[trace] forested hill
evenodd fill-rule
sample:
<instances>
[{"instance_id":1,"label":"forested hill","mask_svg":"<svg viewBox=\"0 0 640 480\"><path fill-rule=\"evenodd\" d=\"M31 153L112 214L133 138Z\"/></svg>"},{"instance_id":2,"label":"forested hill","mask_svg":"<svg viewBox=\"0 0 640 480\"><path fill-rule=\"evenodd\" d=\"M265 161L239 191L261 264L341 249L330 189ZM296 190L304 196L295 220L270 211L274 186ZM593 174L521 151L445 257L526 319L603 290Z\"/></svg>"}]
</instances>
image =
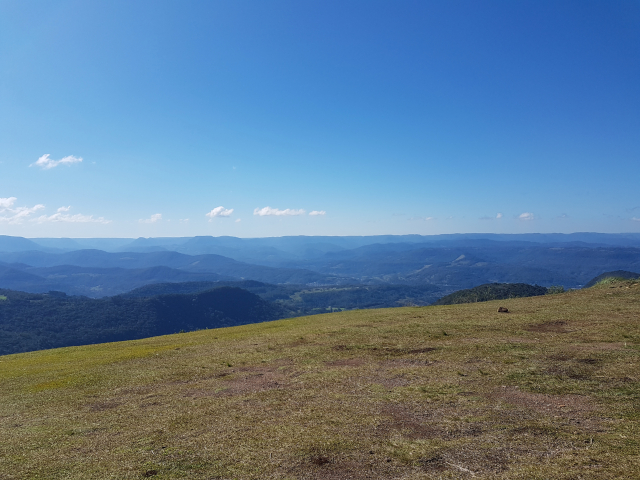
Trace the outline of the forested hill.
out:
<instances>
[{"instance_id":1,"label":"forested hill","mask_svg":"<svg viewBox=\"0 0 640 480\"><path fill-rule=\"evenodd\" d=\"M59 347L137 339L192 330L223 327L274 320L286 316L282 308L243 289L231 287L220 287L200 293L184 295L175 294L161 295L143 298L127 298L119 296L101 299L67 296L63 293L33 294L0 289L0 355Z\"/></svg>"},{"instance_id":2,"label":"forested hill","mask_svg":"<svg viewBox=\"0 0 640 480\"><path fill-rule=\"evenodd\" d=\"M603 273L594 278L585 285L585 289L591 287L595 285L599 282L605 279L636 279L640 278L640 274L633 272L621 270L612 271Z\"/></svg>"},{"instance_id":3,"label":"forested hill","mask_svg":"<svg viewBox=\"0 0 640 480\"><path fill-rule=\"evenodd\" d=\"M444 297L435 302L434 305L448 305L481 302L493 300L497 300L544 295L547 293L547 288L535 285L530 285L523 283L515 283L511 284L507 283L493 283L481 285L473 288L458 291Z\"/></svg>"}]
</instances>

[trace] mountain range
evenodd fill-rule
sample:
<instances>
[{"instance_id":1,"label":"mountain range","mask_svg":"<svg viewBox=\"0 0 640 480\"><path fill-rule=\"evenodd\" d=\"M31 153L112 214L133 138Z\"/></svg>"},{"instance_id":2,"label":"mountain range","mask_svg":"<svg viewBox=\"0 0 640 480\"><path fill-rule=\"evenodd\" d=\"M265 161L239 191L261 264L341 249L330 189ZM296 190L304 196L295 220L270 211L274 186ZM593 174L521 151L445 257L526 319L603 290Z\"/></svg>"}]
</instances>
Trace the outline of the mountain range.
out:
<instances>
[{"instance_id":1,"label":"mountain range","mask_svg":"<svg viewBox=\"0 0 640 480\"><path fill-rule=\"evenodd\" d=\"M154 238L126 239L34 239L0 236L0 287L31 292L63 291L69 294L100 297L120 294L152 283L253 280L266 283L304 286L353 285L400 285L437 287L441 295L487 283L526 283L544 286L561 285L567 288L579 288L601 272L619 270L640 271L640 234L579 234L471 235L332 237L289 237L244 239L232 237Z\"/></svg>"}]
</instances>

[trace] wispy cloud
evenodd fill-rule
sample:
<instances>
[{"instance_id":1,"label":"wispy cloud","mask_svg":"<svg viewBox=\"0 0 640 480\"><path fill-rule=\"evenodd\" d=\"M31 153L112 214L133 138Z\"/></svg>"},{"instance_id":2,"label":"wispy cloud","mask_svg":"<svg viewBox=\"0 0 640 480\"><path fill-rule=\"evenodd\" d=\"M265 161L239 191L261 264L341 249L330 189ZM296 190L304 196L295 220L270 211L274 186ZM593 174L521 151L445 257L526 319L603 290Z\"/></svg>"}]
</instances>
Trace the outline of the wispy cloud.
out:
<instances>
[{"instance_id":1,"label":"wispy cloud","mask_svg":"<svg viewBox=\"0 0 640 480\"><path fill-rule=\"evenodd\" d=\"M640 218L636 217L632 217L631 220L636 222L640 222Z\"/></svg>"},{"instance_id":2,"label":"wispy cloud","mask_svg":"<svg viewBox=\"0 0 640 480\"><path fill-rule=\"evenodd\" d=\"M234 209L225 209L222 205L211 210L209 213L205 214L205 216L209 218L209 221L211 221L216 217L228 217L233 213Z\"/></svg>"},{"instance_id":3,"label":"wispy cloud","mask_svg":"<svg viewBox=\"0 0 640 480\"><path fill-rule=\"evenodd\" d=\"M30 165L40 167L45 170L54 168L60 165L65 165L69 166L75 163L79 163L83 161L82 157L68 156L64 157L59 160L54 160L50 158L50 154L46 154L38 158L36 162Z\"/></svg>"},{"instance_id":4,"label":"wispy cloud","mask_svg":"<svg viewBox=\"0 0 640 480\"><path fill-rule=\"evenodd\" d=\"M139 222L142 223L149 223L147 224L156 223L162 220L162 214L159 213L151 215L151 217L147 219L140 219Z\"/></svg>"},{"instance_id":5,"label":"wispy cloud","mask_svg":"<svg viewBox=\"0 0 640 480\"><path fill-rule=\"evenodd\" d=\"M72 214L64 213L71 210L71 206L64 207L64 206L57 209L57 213L49 216L43 215L32 220L39 223L54 222L77 223L96 223L107 224L112 222L102 217L94 218L93 215Z\"/></svg>"},{"instance_id":6,"label":"wispy cloud","mask_svg":"<svg viewBox=\"0 0 640 480\"><path fill-rule=\"evenodd\" d=\"M323 210L319 211L316 210L309 212L309 216L322 216L326 215L326 211Z\"/></svg>"},{"instance_id":7,"label":"wispy cloud","mask_svg":"<svg viewBox=\"0 0 640 480\"><path fill-rule=\"evenodd\" d=\"M432 216L426 217L414 217L416 216L408 218L411 221L430 221L435 219L435 217L430 217Z\"/></svg>"},{"instance_id":8,"label":"wispy cloud","mask_svg":"<svg viewBox=\"0 0 640 480\"><path fill-rule=\"evenodd\" d=\"M267 206L261 209L258 208L254 209L254 215L261 216L294 216L303 215L306 213L304 209L289 209L281 210Z\"/></svg>"},{"instance_id":9,"label":"wispy cloud","mask_svg":"<svg viewBox=\"0 0 640 480\"><path fill-rule=\"evenodd\" d=\"M521 214L520 214L518 218L523 221L530 221L534 219L534 214L529 212L525 212Z\"/></svg>"},{"instance_id":10,"label":"wispy cloud","mask_svg":"<svg viewBox=\"0 0 640 480\"><path fill-rule=\"evenodd\" d=\"M15 224L20 224L26 219L34 213L46 207L42 204L38 204L32 207L14 207L15 202L17 201L17 197L8 197L6 198L0 198L0 223Z\"/></svg>"},{"instance_id":11,"label":"wispy cloud","mask_svg":"<svg viewBox=\"0 0 640 480\"><path fill-rule=\"evenodd\" d=\"M496 218L497 219L501 219L503 216L503 214L501 213L497 213Z\"/></svg>"}]
</instances>

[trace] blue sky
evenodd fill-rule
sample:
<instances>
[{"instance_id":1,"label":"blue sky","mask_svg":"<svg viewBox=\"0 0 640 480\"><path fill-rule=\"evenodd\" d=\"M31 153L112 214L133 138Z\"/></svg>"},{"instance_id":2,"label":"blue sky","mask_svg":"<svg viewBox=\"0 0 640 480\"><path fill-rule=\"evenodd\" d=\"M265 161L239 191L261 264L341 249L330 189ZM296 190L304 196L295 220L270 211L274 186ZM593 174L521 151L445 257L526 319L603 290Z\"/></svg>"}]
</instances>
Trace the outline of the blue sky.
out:
<instances>
[{"instance_id":1,"label":"blue sky","mask_svg":"<svg viewBox=\"0 0 640 480\"><path fill-rule=\"evenodd\" d=\"M4 1L0 2L0 234L34 237L114 237L221 235L236 236L418 234L465 232L640 232L640 3L636 1L303 1Z\"/></svg>"}]
</instances>

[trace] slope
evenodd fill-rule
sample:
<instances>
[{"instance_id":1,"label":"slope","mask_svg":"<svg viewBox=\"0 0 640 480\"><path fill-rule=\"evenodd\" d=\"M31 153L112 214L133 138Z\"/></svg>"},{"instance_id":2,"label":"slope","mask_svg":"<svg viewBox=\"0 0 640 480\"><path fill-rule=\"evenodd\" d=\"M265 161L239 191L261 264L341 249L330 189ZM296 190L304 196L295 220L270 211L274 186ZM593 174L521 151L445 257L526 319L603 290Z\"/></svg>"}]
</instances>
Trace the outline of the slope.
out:
<instances>
[{"instance_id":1,"label":"slope","mask_svg":"<svg viewBox=\"0 0 640 480\"><path fill-rule=\"evenodd\" d=\"M355 311L118 343L61 349L0 357L0 456L3 480L28 478L69 479L137 478L244 479L426 479L449 478L511 479L640 478L638 363L640 359L640 283L628 282L562 294L456 306ZM496 305L508 306L511 315L496 314Z\"/></svg>"},{"instance_id":2,"label":"slope","mask_svg":"<svg viewBox=\"0 0 640 480\"><path fill-rule=\"evenodd\" d=\"M232 287L220 287L195 294L179 295L161 295L144 298L113 297L102 299L91 299L84 297L70 297L61 292L50 292L46 294L32 294L7 290L0 290L3 299L0 303L0 355L49 348L143 338L177 332L236 325L272 320L287 316L282 308L243 289Z\"/></svg>"}]
</instances>

